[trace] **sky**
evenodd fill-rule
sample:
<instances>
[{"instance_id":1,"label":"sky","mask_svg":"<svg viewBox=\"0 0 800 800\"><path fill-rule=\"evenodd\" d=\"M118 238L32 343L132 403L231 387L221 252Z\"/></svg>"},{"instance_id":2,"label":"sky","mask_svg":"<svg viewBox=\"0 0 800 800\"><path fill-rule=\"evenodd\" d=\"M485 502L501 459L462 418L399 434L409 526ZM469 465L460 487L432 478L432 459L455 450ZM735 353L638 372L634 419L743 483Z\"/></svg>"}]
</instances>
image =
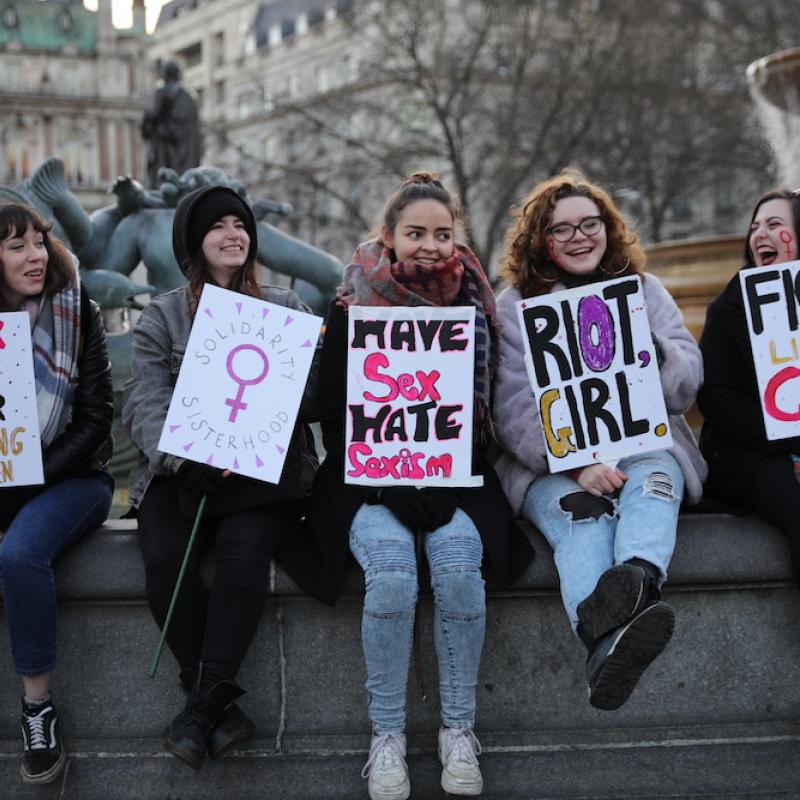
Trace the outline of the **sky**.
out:
<instances>
[{"instance_id":1,"label":"sky","mask_svg":"<svg viewBox=\"0 0 800 800\"><path fill-rule=\"evenodd\" d=\"M120 27L130 27L132 20L132 0L112 0L112 16L115 26ZM146 16L146 25L148 32L152 32L155 26L161 6L168 0L145 0ZM91 10L96 10L97 6L97 0L84 0L84 5Z\"/></svg>"}]
</instances>

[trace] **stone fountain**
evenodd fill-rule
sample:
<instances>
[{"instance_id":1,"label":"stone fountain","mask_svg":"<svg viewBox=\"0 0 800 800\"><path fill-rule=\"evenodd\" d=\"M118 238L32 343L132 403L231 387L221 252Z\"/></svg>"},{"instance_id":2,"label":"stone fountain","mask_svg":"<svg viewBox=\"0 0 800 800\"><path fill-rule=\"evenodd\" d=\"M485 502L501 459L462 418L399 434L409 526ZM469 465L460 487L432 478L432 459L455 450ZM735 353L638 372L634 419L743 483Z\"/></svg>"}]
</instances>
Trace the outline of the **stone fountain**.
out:
<instances>
[{"instance_id":1,"label":"stone fountain","mask_svg":"<svg viewBox=\"0 0 800 800\"><path fill-rule=\"evenodd\" d=\"M774 152L779 169L780 182L791 187L800 187L800 48L794 48L766 56L750 64L747 70L747 79L762 123Z\"/></svg>"}]
</instances>

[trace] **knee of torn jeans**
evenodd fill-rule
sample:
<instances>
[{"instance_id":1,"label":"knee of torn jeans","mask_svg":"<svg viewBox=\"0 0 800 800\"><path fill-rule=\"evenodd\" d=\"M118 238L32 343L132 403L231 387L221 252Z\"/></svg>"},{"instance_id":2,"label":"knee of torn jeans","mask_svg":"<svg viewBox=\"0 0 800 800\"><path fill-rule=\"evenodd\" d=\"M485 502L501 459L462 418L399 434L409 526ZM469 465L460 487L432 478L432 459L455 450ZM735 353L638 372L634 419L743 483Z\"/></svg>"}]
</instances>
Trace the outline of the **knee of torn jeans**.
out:
<instances>
[{"instance_id":1,"label":"knee of torn jeans","mask_svg":"<svg viewBox=\"0 0 800 800\"><path fill-rule=\"evenodd\" d=\"M561 509L572 517L572 521L596 520L605 514L613 518L615 511L615 505L609 498L596 496L582 491L568 494L561 498L559 502Z\"/></svg>"},{"instance_id":2,"label":"knee of torn jeans","mask_svg":"<svg viewBox=\"0 0 800 800\"><path fill-rule=\"evenodd\" d=\"M665 472L655 471L648 474L645 478L643 483L642 492L643 496L649 496L668 501L678 499L675 495L673 478Z\"/></svg>"}]
</instances>

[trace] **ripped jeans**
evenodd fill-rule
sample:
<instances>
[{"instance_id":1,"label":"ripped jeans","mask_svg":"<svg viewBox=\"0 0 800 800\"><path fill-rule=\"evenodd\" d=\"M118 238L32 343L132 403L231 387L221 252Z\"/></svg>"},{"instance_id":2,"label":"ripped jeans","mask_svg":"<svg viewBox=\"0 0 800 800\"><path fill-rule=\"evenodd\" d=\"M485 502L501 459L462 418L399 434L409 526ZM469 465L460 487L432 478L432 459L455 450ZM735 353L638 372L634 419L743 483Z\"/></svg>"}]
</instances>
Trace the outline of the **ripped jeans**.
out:
<instances>
[{"instance_id":1,"label":"ripped jeans","mask_svg":"<svg viewBox=\"0 0 800 800\"><path fill-rule=\"evenodd\" d=\"M414 537L385 506L363 504L353 519L350 534L350 549L365 573L366 592L362 620L362 641L367 671L368 711L375 733L401 733L405 730L406 695L418 590L417 566ZM424 548L430 569L435 608L434 641L438 663L442 722L447 727L474 727L478 671L485 633L485 588L481 573L482 545L480 535L470 517L458 508L449 523L424 536Z\"/></svg>"},{"instance_id":2,"label":"ripped jeans","mask_svg":"<svg viewBox=\"0 0 800 800\"><path fill-rule=\"evenodd\" d=\"M679 510L684 488L683 474L675 458L666 450L621 459L618 466L629 477L620 491L608 499L608 511L597 518L568 510L576 498L569 500L570 495L587 494L573 479L564 474L551 474L538 478L527 490L521 513L541 531L553 549L555 562L559 575L563 603L574 632L578 625L576 606L593 591L600 576L609 568L633 558L643 559L658 567L662 584L666 579L668 566L674 550Z\"/></svg>"}]
</instances>

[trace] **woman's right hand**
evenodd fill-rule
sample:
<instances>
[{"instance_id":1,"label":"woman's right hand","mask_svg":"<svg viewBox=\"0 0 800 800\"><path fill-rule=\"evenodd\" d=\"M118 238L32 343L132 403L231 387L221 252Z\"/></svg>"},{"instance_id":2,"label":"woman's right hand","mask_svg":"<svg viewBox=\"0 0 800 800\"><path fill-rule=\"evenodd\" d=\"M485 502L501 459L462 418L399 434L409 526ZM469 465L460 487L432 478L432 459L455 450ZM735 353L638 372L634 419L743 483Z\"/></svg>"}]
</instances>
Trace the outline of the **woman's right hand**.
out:
<instances>
[{"instance_id":1,"label":"woman's right hand","mask_svg":"<svg viewBox=\"0 0 800 800\"><path fill-rule=\"evenodd\" d=\"M179 482L178 491L178 504L181 515L188 519L194 519L203 496L212 494L220 488L225 477L230 473L228 469L224 471L205 464L189 461L185 461L179 469L176 476Z\"/></svg>"},{"instance_id":2,"label":"woman's right hand","mask_svg":"<svg viewBox=\"0 0 800 800\"><path fill-rule=\"evenodd\" d=\"M628 477L621 469L604 464L594 464L581 469L579 473L575 478L576 482L588 493L598 497L608 494L612 494L621 489Z\"/></svg>"}]
</instances>

